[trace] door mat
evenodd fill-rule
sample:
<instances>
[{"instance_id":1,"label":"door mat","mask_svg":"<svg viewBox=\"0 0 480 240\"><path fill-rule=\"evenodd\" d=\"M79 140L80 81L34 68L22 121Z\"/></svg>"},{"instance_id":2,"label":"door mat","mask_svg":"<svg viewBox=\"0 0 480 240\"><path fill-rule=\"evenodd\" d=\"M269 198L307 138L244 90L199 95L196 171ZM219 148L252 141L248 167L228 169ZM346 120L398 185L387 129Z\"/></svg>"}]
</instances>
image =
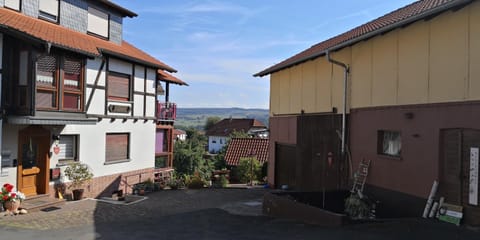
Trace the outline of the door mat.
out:
<instances>
[{"instance_id":1,"label":"door mat","mask_svg":"<svg viewBox=\"0 0 480 240\"><path fill-rule=\"evenodd\" d=\"M49 207L41 209L41 211L45 212L49 212L61 209L62 208L51 206L53 207Z\"/></svg>"}]
</instances>

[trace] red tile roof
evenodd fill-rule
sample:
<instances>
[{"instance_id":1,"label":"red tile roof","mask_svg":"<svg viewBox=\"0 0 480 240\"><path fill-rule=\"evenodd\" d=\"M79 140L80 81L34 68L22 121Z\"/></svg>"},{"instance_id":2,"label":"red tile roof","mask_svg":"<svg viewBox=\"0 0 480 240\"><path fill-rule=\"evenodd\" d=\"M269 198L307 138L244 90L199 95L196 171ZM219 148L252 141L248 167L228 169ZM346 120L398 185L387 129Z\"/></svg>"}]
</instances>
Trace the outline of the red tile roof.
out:
<instances>
[{"instance_id":1,"label":"red tile roof","mask_svg":"<svg viewBox=\"0 0 480 240\"><path fill-rule=\"evenodd\" d=\"M208 136L229 136L235 131L242 131L246 133L247 132L251 129L254 128L267 128L264 124L259 121L255 119L240 119L226 118L228 119L223 119L211 127L211 128L206 131L205 135Z\"/></svg>"},{"instance_id":2,"label":"red tile roof","mask_svg":"<svg viewBox=\"0 0 480 240\"><path fill-rule=\"evenodd\" d=\"M237 166L241 158L255 156L262 164L268 161L268 153L269 139L255 138L234 138L230 140L225 156L225 160L228 166Z\"/></svg>"},{"instance_id":3,"label":"red tile roof","mask_svg":"<svg viewBox=\"0 0 480 240\"><path fill-rule=\"evenodd\" d=\"M161 81L170 82L175 84L188 86L188 84L187 83L168 73L162 70L158 70L157 73L157 79Z\"/></svg>"},{"instance_id":4,"label":"red tile roof","mask_svg":"<svg viewBox=\"0 0 480 240\"><path fill-rule=\"evenodd\" d=\"M327 50L334 51L354 44L358 42L389 31L396 28L404 26L419 20L434 16L444 11L471 3L474 0L421 0L394 11L376 19L362 25L344 33L317 44L293 56L254 75L261 77L318 57L325 55Z\"/></svg>"},{"instance_id":5,"label":"red tile roof","mask_svg":"<svg viewBox=\"0 0 480 240\"><path fill-rule=\"evenodd\" d=\"M4 32L23 36L46 44L50 44L54 47L65 49L90 56L99 56L103 54L111 55L164 70L171 72L176 72L176 70L139 49L124 41L120 44L105 40L83 33L78 32L50 22L30 17L9 9L0 8L0 32Z\"/></svg>"}]
</instances>

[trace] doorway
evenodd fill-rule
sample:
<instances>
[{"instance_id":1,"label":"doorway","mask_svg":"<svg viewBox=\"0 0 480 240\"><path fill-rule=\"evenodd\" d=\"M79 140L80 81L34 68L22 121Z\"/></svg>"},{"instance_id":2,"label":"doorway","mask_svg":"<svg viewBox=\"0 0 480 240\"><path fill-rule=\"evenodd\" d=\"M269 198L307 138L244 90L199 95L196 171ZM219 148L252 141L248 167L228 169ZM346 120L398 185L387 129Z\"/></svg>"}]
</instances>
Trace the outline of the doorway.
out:
<instances>
[{"instance_id":1,"label":"doorway","mask_svg":"<svg viewBox=\"0 0 480 240\"><path fill-rule=\"evenodd\" d=\"M39 194L47 194L49 187L49 167L50 131L39 126L29 126L19 132L18 153L17 182L17 188L27 196L33 196Z\"/></svg>"},{"instance_id":2,"label":"doorway","mask_svg":"<svg viewBox=\"0 0 480 240\"><path fill-rule=\"evenodd\" d=\"M476 225L480 225L480 206L469 203L469 199L473 193L470 190L470 172L471 168L470 164L472 151L478 151L480 148L480 130L470 129L446 129L441 131L441 151L440 174L440 183L439 188L441 196L444 196L446 202L458 205L463 206L464 210L464 218L466 223ZM476 196L478 199L478 191Z\"/></svg>"}]
</instances>

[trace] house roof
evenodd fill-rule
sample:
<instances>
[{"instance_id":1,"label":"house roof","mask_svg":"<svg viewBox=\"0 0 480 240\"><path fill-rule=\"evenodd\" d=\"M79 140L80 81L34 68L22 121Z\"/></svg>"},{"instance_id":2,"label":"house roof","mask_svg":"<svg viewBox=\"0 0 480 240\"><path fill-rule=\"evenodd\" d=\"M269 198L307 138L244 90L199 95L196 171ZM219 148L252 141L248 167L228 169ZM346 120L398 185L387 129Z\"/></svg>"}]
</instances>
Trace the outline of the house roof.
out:
<instances>
[{"instance_id":1,"label":"house roof","mask_svg":"<svg viewBox=\"0 0 480 240\"><path fill-rule=\"evenodd\" d=\"M4 8L0 8L0 32L8 33L30 39L41 43L45 45L68 50L92 57L100 56L104 54L113 56L160 69L171 72L176 72L176 70L139 49L125 41L119 44L83 33L78 32L50 22L30 17L9 9Z\"/></svg>"},{"instance_id":2,"label":"house roof","mask_svg":"<svg viewBox=\"0 0 480 240\"><path fill-rule=\"evenodd\" d=\"M174 135L179 135L186 134L186 131L179 129L174 129L173 132Z\"/></svg>"},{"instance_id":3,"label":"house roof","mask_svg":"<svg viewBox=\"0 0 480 240\"><path fill-rule=\"evenodd\" d=\"M107 6L112 9L116 10L118 13L122 14L123 17L128 17L133 18L131 17L135 17L139 16L135 13L114 3L108 0L97 0L93 2L99 2Z\"/></svg>"},{"instance_id":4,"label":"house roof","mask_svg":"<svg viewBox=\"0 0 480 240\"><path fill-rule=\"evenodd\" d=\"M187 83L172 75L162 70L158 70L157 73L157 78L159 81L163 81L172 83L180 85L188 86L188 84Z\"/></svg>"},{"instance_id":5,"label":"house roof","mask_svg":"<svg viewBox=\"0 0 480 240\"><path fill-rule=\"evenodd\" d=\"M284 69L325 55L327 51L335 51L352 45L356 43L370 38L377 35L382 34L397 28L405 26L419 20L435 16L442 12L459 7L463 6L472 2L474 0L421 0L394 11L376 19L366 23L351 30L319 43L283 61L253 75L261 77Z\"/></svg>"},{"instance_id":6,"label":"house roof","mask_svg":"<svg viewBox=\"0 0 480 240\"><path fill-rule=\"evenodd\" d=\"M225 160L228 166L237 166L241 158L255 156L262 164L268 161L268 153L269 139L255 138L232 138L229 143L225 156Z\"/></svg>"},{"instance_id":7,"label":"house roof","mask_svg":"<svg viewBox=\"0 0 480 240\"><path fill-rule=\"evenodd\" d=\"M255 128L267 128L264 124L259 121L255 119L242 119L226 118L213 125L210 129L207 130L205 135L208 136L229 136L235 131L241 131L248 132L250 129Z\"/></svg>"}]
</instances>

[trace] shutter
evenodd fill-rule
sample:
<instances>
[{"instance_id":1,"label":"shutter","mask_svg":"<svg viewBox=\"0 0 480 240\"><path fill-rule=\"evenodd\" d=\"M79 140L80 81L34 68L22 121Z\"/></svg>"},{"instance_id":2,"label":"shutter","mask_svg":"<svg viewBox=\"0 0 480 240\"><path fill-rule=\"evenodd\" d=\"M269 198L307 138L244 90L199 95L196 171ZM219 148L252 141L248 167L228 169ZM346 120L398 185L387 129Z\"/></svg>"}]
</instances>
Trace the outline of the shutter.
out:
<instances>
[{"instance_id":1,"label":"shutter","mask_svg":"<svg viewBox=\"0 0 480 240\"><path fill-rule=\"evenodd\" d=\"M47 13L51 15L56 17L58 14L58 10L59 4L58 0L41 0L39 4L39 10L45 13Z\"/></svg>"},{"instance_id":2,"label":"shutter","mask_svg":"<svg viewBox=\"0 0 480 240\"><path fill-rule=\"evenodd\" d=\"M4 2L4 6L12 9L19 10L20 10L20 0L5 0Z\"/></svg>"},{"instance_id":3,"label":"shutter","mask_svg":"<svg viewBox=\"0 0 480 240\"><path fill-rule=\"evenodd\" d=\"M109 99L118 100L123 100L127 101L131 99L129 98L130 80L130 76L125 74L114 73L110 72L108 76L108 95Z\"/></svg>"},{"instance_id":4,"label":"shutter","mask_svg":"<svg viewBox=\"0 0 480 240\"><path fill-rule=\"evenodd\" d=\"M72 58L70 57L66 57L64 63L64 86L67 88L79 89L80 87L80 76L82 67L81 60Z\"/></svg>"},{"instance_id":5,"label":"shutter","mask_svg":"<svg viewBox=\"0 0 480 240\"><path fill-rule=\"evenodd\" d=\"M75 149L76 145L75 136L71 135L62 135L61 134L60 139L58 146L60 147L60 151L58 155L58 158L61 159L74 159L76 158L75 153Z\"/></svg>"},{"instance_id":6,"label":"shutter","mask_svg":"<svg viewBox=\"0 0 480 240\"><path fill-rule=\"evenodd\" d=\"M109 20L108 14L94 8L88 7L88 23L87 30L92 33L108 38Z\"/></svg>"},{"instance_id":7,"label":"shutter","mask_svg":"<svg viewBox=\"0 0 480 240\"><path fill-rule=\"evenodd\" d=\"M125 160L129 158L128 154L129 144L129 134L127 133L125 134L107 134L106 137L106 162L120 160Z\"/></svg>"},{"instance_id":8,"label":"shutter","mask_svg":"<svg viewBox=\"0 0 480 240\"><path fill-rule=\"evenodd\" d=\"M56 86L55 81L55 74L56 70L57 62L56 58L53 56L43 56L38 60L37 65L37 76L36 80L38 84L45 86Z\"/></svg>"}]
</instances>

